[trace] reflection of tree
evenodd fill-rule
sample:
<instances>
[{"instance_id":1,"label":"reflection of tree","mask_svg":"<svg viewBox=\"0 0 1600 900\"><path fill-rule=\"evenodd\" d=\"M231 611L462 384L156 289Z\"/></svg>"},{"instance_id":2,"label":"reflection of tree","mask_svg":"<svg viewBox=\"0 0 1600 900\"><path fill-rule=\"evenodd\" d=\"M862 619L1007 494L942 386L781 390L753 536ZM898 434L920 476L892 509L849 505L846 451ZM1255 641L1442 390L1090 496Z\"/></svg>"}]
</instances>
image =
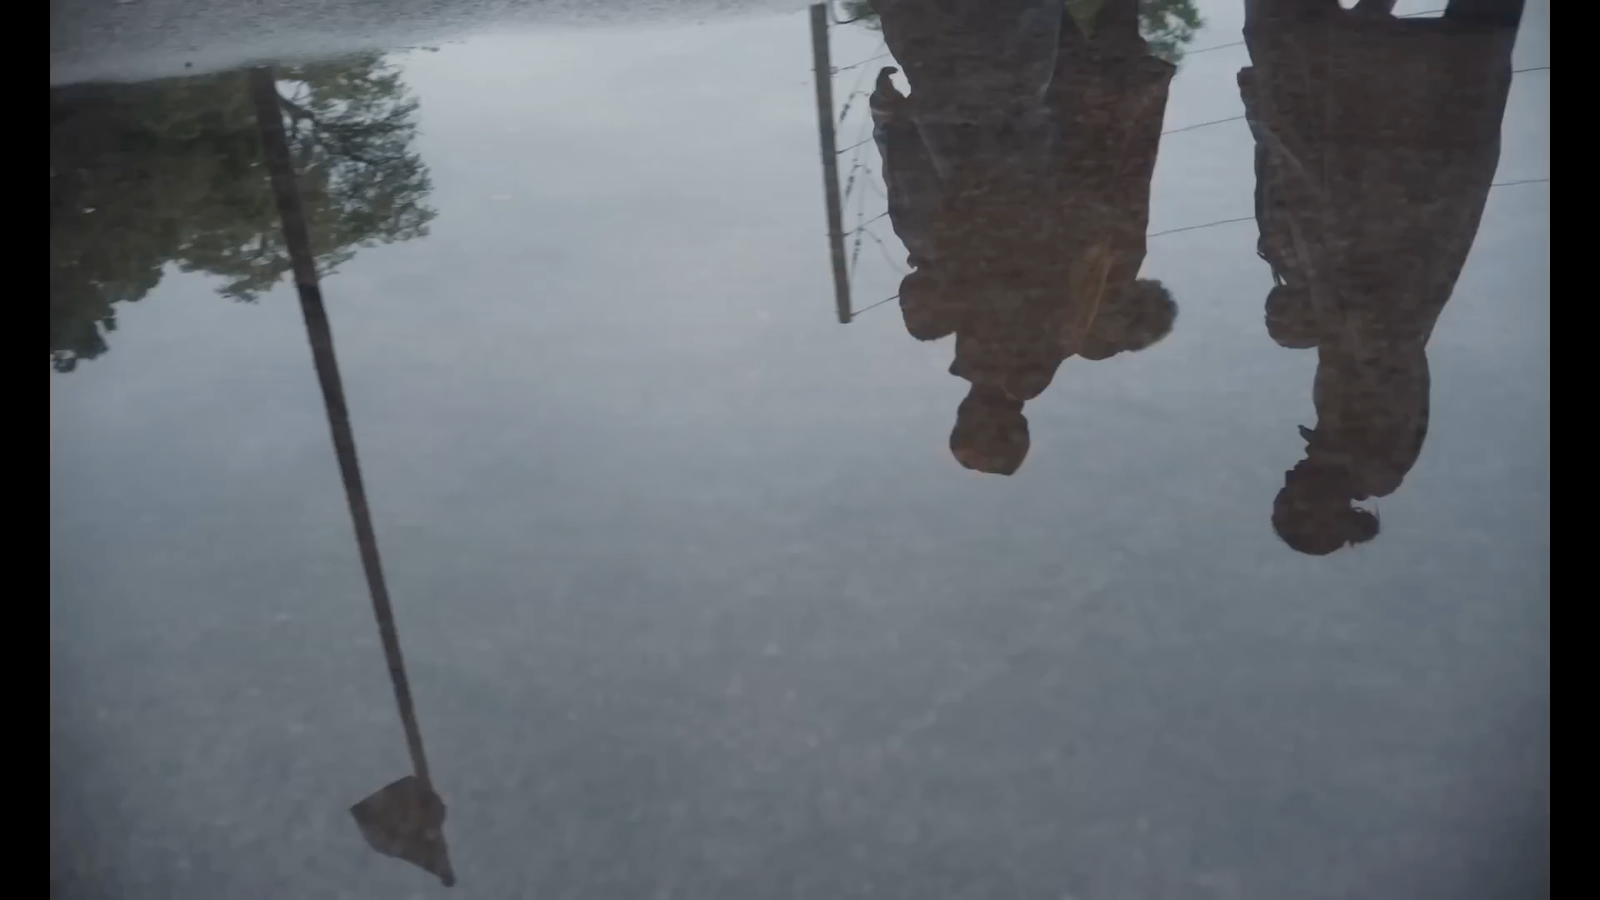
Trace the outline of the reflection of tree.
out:
<instances>
[{"instance_id":1,"label":"reflection of tree","mask_svg":"<svg viewBox=\"0 0 1600 900\"><path fill-rule=\"evenodd\" d=\"M1140 32L1148 43L1154 55L1175 63L1182 57L1182 48L1193 39L1194 33L1203 23L1193 0L1140 0Z\"/></svg>"},{"instance_id":2,"label":"reflection of tree","mask_svg":"<svg viewBox=\"0 0 1600 900\"><path fill-rule=\"evenodd\" d=\"M131 85L83 85L51 90L51 354L56 370L67 371L107 350L103 333L115 329L115 303L138 301L159 282L165 264L226 278L220 294L251 302L291 268L266 176L244 71ZM288 136L301 182L319 270L325 274L353 256L357 247L421 237L434 214L423 202L431 186L427 169L412 149L417 103L407 95L396 67L375 56L281 70L278 85L288 120Z\"/></svg>"},{"instance_id":3,"label":"reflection of tree","mask_svg":"<svg viewBox=\"0 0 1600 900\"><path fill-rule=\"evenodd\" d=\"M1176 63L1182 55L1182 49L1193 37L1195 32L1203 23L1193 0L1139 0L1140 32L1156 56ZM855 23L876 30L881 28L878 15L873 11L871 0L843 0L838 8L840 21ZM1062 0L1066 10L1087 32L1105 0Z\"/></svg>"}]
</instances>

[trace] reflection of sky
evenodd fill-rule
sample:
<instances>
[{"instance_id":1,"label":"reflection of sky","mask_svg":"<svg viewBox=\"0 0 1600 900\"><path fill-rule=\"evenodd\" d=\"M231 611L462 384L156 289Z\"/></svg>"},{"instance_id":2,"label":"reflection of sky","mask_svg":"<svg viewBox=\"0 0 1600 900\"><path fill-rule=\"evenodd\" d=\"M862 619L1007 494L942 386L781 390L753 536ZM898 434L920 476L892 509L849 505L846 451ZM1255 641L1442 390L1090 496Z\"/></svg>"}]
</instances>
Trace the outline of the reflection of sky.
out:
<instances>
[{"instance_id":1,"label":"reflection of sky","mask_svg":"<svg viewBox=\"0 0 1600 900\"><path fill-rule=\"evenodd\" d=\"M1430 346L1433 418L1421 460L1382 509L1379 540L1321 560L1288 552L1267 525L1271 501L1310 421L1314 355L1277 348L1260 325L1268 277L1249 222L1152 239L1145 272L1171 285L1182 308L1175 333L1152 350L1092 365L1070 360L1029 412L1034 449L1016 477L982 477L958 468L944 445L965 383L946 374L951 346L911 341L890 304L843 328L833 321L805 15L801 15L640 32L486 37L406 57L439 214L428 239L362 251L325 285L358 442L462 890L468 896L762 897L797 896L960 896L941 888L990 880L995 896L1268 897L1325 897L1506 896L1533 815L1526 779L1543 766L1548 615L1548 183L1494 190L1474 250ZM121 315L110 353L52 381L52 697L61 823L96 845L90 875L125 886L122 896L423 896L426 877L366 851L344 807L407 770L297 307L286 285L249 307L227 303L204 278L176 273ZM1152 231L1252 213L1251 138L1241 121L1167 137L1154 181ZM1191 56L1172 86L1167 128L1236 115L1242 48ZM1516 76L1499 180L1548 176L1548 71ZM896 279L868 245L855 286L858 306L894 292ZM1548 65L1542 4L1534 4L1516 66ZM877 34L842 28L833 46L839 66L872 55ZM1194 48L1235 39L1224 3Z\"/></svg>"},{"instance_id":2,"label":"reflection of sky","mask_svg":"<svg viewBox=\"0 0 1600 900\"><path fill-rule=\"evenodd\" d=\"M537 30L638 27L728 20L805 9L806 0L325 0L271 3L269 7L230 0L54 0L50 5L51 85L89 81L127 81L228 70L265 59L284 61L313 60L341 54L434 44L485 33Z\"/></svg>"}]
</instances>

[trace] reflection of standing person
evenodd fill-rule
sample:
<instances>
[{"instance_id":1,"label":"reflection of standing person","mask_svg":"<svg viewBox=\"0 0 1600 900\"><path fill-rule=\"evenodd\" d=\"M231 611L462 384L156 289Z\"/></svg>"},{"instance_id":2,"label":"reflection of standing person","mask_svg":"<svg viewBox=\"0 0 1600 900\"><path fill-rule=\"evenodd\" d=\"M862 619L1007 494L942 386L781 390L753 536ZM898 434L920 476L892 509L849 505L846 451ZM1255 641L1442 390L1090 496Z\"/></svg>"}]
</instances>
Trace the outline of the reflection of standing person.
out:
<instances>
[{"instance_id":1,"label":"reflection of standing person","mask_svg":"<svg viewBox=\"0 0 1600 900\"><path fill-rule=\"evenodd\" d=\"M1030 443L1022 405L1046 389L1062 361L1075 354L1094 360L1149 346L1169 332L1177 309L1160 283L1135 279L1143 258L1149 193L1171 65L1153 57L1137 30L1137 4L1131 0L1110 0L1087 31L1063 15L1060 1L940 4L882 0L878 6L886 40L905 69L911 95L901 95L884 69L870 100L888 189L890 221L907 248L913 270L901 284L900 303L908 331L922 341L956 335L952 373L972 383L951 436L952 453L969 469L1009 475L1020 466Z\"/></svg>"},{"instance_id":2,"label":"reflection of standing person","mask_svg":"<svg viewBox=\"0 0 1600 900\"><path fill-rule=\"evenodd\" d=\"M1255 0L1247 5L1245 33L1253 65L1238 76L1257 149L1257 212L1261 254L1273 268L1275 282L1266 303L1267 331L1284 347L1317 347L1319 362L1314 391L1318 425L1301 431L1307 442L1307 458L1290 471L1273 507L1273 527L1285 542L1301 552L1321 555L1377 536L1377 518L1352 504L1394 492L1419 456L1427 428L1429 385L1425 345L1453 289L1476 234L1499 155L1499 132L1511 77L1510 56L1523 0L1453 0L1441 19L1398 19L1391 14L1392 2L1365 0L1347 11L1334 0Z\"/></svg>"}]
</instances>

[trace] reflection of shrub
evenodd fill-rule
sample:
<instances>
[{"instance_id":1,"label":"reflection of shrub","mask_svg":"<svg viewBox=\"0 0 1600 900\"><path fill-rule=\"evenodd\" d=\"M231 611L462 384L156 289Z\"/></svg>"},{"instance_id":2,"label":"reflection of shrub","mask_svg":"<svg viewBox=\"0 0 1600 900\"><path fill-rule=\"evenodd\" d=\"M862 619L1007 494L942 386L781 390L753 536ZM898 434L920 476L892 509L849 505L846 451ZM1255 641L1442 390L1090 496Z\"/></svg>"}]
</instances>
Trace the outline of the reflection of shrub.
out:
<instances>
[{"instance_id":1,"label":"reflection of shrub","mask_svg":"<svg viewBox=\"0 0 1600 900\"><path fill-rule=\"evenodd\" d=\"M1140 32L1150 46L1151 52L1162 58L1175 63L1181 58L1183 46L1193 39L1194 33L1203 23L1193 0L1139 0L1139 16ZM1092 34L1094 21L1107 0L1063 0L1067 13L1086 34Z\"/></svg>"},{"instance_id":2,"label":"reflection of shrub","mask_svg":"<svg viewBox=\"0 0 1600 900\"><path fill-rule=\"evenodd\" d=\"M264 167L245 71L130 85L96 84L51 90L51 350L54 367L64 372L106 351L104 333L115 329L114 304L139 300L158 283L166 264L227 279L218 292L246 302L272 287L291 268ZM434 213L422 203L431 186L427 170L410 146L415 134L416 102L408 97L397 68L371 55L341 62L282 69L279 74L289 138L320 270L327 272L354 255L356 247L421 237Z\"/></svg>"}]
</instances>

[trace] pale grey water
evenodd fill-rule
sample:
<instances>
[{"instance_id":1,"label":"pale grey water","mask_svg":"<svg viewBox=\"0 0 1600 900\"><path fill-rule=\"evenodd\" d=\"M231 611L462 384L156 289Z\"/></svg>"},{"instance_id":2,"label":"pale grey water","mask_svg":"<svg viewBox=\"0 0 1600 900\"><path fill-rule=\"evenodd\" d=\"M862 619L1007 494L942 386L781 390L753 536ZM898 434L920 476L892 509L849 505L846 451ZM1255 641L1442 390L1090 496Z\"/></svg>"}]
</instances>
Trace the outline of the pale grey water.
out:
<instances>
[{"instance_id":1,"label":"pale grey water","mask_svg":"<svg viewBox=\"0 0 1600 900\"><path fill-rule=\"evenodd\" d=\"M126 81L217 71L263 62L316 59L332 54L428 45L507 30L616 28L714 22L805 10L805 0L251 0L52 0L50 7L51 85L93 80Z\"/></svg>"},{"instance_id":2,"label":"pale grey water","mask_svg":"<svg viewBox=\"0 0 1600 900\"><path fill-rule=\"evenodd\" d=\"M951 347L910 340L892 303L842 327L833 318L804 13L660 28L490 35L404 58L438 213L428 238L364 250L323 284L433 775L446 804L457 896L549 898L1527 898L1549 890L1549 183L1494 188L1467 266L1429 344L1433 412L1422 457L1381 509L1381 537L1323 558L1290 552L1268 526L1272 500L1310 422L1315 353L1277 347L1260 323L1269 278L1252 221L1151 238L1144 271L1171 286L1182 310L1174 333L1151 350L1089 365L1071 359L1029 412L1034 444L1025 466L1008 480L962 470L945 445L964 383L946 374ZM52 876L70 897L424 897L446 892L424 873L369 850L346 807L408 769L295 295L286 282L250 306L216 296L217 280L171 270L145 299L121 306L109 353L51 379ZM1252 214L1252 141L1242 121L1165 137L1152 192L1151 231ZM1507 108L1498 182L1548 177L1549 70L1517 74ZM1238 114L1242 46L1186 59L1171 89L1167 128ZM855 287L857 307L893 293L898 278L868 244ZM1515 65L1549 65L1544 3L1524 20ZM1213 3L1193 49L1238 39L1239 12ZM835 65L874 55L877 34L838 29Z\"/></svg>"}]
</instances>

